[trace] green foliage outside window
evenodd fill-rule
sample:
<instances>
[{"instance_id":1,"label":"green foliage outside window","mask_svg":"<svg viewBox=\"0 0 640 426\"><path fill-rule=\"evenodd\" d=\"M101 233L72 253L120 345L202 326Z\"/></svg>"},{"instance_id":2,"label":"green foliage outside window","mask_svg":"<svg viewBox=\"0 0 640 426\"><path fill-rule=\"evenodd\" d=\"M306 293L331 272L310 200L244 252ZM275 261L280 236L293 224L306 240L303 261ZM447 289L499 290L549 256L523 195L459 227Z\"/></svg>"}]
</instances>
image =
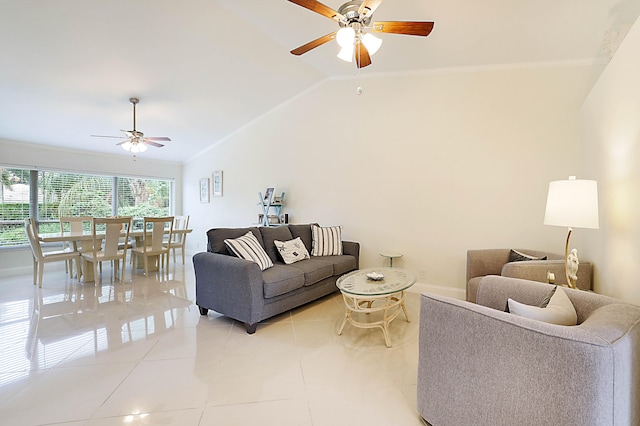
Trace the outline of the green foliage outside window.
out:
<instances>
[{"instance_id":1,"label":"green foliage outside window","mask_svg":"<svg viewBox=\"0 0 640 426\"><path fill-rule=\"evenodd\" d=\"M170 181L132 178L100 176L40 170L37 174L38 196L38 219L40 223L39 232L59 232L59 217L64 216L85 216L104 217L114 214L114 185L117 185L118 196L116 210L118 215L139 218L146 216L165 216L170 214L171 186ZM0 247L22 245L27 243L23 220L30 216L30 208L28 190L31 178L30 170L0 168L2 183L0 190ZM16 195L15 189L20 189L20 194Z\"/></svg>"}]
</instances>

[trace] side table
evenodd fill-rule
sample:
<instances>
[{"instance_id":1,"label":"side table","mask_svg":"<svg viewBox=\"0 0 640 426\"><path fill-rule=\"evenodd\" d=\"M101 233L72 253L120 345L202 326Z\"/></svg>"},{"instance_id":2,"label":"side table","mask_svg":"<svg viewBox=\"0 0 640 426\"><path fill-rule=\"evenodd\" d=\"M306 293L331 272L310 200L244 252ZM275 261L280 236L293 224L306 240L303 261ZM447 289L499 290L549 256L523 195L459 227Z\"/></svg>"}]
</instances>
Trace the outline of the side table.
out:
<instances>
[{"instance_id":1,"label":"side table","mask_svg":"<svg viewBox=\"0 0 640 426\"><path fill-rule=\"evenodd\" d=\"M400 258L404 255L399 253L393 252L384 252L379 254L381 256L389 258L389 267L392 268L393 266L393 259L396 258Z\"/></svg>"},{"instance_id":2,"label":"side table","mask_svg":"<svg viewBox=\"0 0 640 426\"><path fill-rule=\"evenodd\" d=\"M344 318L338 330L338 335L341 335L347 322L359 328L380 328L383 332L386 346L391 348L391 340L389 332L389 325L402 311L407 321L410 322L405 305L405 290L411 287L416 281L415 275L410 271L398 268L367 268L349 273L339 278L336 283L342 294L346 310ZM353 313L370 313L382 312L384 317L380 320L371 322L362 322L353 318ZM367 273L375 272L384 275L383 279L374 281L368 278Z\"/></svg>"}]
</instances>

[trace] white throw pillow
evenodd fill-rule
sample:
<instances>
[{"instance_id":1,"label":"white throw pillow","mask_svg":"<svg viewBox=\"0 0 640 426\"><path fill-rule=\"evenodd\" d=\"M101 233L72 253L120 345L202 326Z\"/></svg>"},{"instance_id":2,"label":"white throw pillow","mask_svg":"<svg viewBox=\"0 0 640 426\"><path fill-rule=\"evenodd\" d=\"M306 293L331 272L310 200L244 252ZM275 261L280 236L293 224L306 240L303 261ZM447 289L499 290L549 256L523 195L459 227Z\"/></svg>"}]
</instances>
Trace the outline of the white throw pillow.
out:
<instances>
[{"instance_id":1,"label":"white throw pillow","mask_svg":"<svg viewBox=\"0 0 640 426\"><path fill-rule=\"evenodd\" d=\"M509 311L513 314L553 324L571 326L577 324L577 315L574 307L565 292L559 286L549 301L547 307L543 308L523 304L508 298Z\"/></svg>"},{"instance_id":2,"label":"white throw pillow","mask_svg":"<svg viewBox=\"0 0 640 426\"><path fill-rule=\"evenodd\" d=\"M310 258L308 251L299 236L295 239L283 242L283 241L274 240L274 243L280 255L286 264L290 264L306 259Z\"/></svg>"},{"instance_id":3,"label":"white throw pillow","mask_svg":"<svg viewBox=\"0 0 640 426\"><path fill-rule=\"evenodd\" d=\"M321 227L316 225L312 225L312 256L319 256L342 255L342 247L341 234L342 226L326 227Z\"/></svg>"},{"instance_id":4,"label":"white throw pillow","mask_svg":"<svg viewBox=\"0 0 640 426\"><path fill-rule=\"evenodd\" d=\"M263 270L267 269L273 266L273 263L265 251L262 247L253 233L250 231L244 235L235 239L225 239L224 242L227 246L237 257L255 262Z\"/></svg>"}]
</instances>

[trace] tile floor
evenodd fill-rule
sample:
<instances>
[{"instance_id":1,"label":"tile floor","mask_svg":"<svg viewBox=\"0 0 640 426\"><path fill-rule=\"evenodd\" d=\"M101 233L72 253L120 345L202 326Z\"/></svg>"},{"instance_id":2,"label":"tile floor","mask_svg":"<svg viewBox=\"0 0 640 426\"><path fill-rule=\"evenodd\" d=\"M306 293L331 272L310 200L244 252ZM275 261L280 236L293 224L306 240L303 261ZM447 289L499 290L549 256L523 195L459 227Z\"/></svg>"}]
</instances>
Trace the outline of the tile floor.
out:
<instances>
[{"instance_id":1,"label":"tile floor","mask_svg":"<svg viewBox=\"0 0 640 426\"><path fill-rule=\"evenodd\" d=\"M361 330L347 324L342 337L335 334L344 310L339 292L260 324L255 335L247 335L243 325L210 311L207 317L200 316L196 306L193 267L189 258L186 265L172 264L168 278L127 273L124 284L113 280L111 268L105 265L101 286L79 283L51 264L45 265L45 282L42 290L32 284L31 274L0 279L0 424L7 425L251 425L255 424L332 426L361 424L374 425L424 425L416 411L416 385L419 295L410 292L406 301L411 321L407 324L402 314L391 324L392 348L386 348L380 329Z\"/></svg>"}]
</instances>

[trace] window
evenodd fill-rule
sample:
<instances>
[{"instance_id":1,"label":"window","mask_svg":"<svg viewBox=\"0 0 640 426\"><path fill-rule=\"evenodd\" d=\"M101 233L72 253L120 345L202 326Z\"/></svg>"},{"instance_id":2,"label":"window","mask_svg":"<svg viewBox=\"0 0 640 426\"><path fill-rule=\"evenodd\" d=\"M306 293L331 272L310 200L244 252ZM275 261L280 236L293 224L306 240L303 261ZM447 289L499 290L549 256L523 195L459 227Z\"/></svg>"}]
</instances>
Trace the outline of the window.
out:
<instances>
[{"instance_id":1,"label":"window","mask_svg":"<svg viewBox=\"0 0 640 426\"><path fill-rule=\"evenodd\" d=\"M24 227L24 219L33 216L38 218L40 232L59 232L59 217L64 216L89 216L102 217L114 215L131 216L138 219L147 216L165 216L171 213L171 199L172 181L166 180L104 176L44 170L38 171L19 169L0 168L2 175L2 186L0 194L0 247L20 246L27 243ZM37 188L37 202L31 203L31 189L34 184Z\"/></svg>"},{"instance_id":2,"label":"window","mask_svg":"<svg viewBox=\"0 0 640 426\"><path fill-rule=\"evenodd\" d=\"M29 170L0 168L0 171L2 183L0 187L0 247L5 247L27 244L27 239L24 227L24 220L30 216L30 174Z\"/></svg>"}]
</instances>

